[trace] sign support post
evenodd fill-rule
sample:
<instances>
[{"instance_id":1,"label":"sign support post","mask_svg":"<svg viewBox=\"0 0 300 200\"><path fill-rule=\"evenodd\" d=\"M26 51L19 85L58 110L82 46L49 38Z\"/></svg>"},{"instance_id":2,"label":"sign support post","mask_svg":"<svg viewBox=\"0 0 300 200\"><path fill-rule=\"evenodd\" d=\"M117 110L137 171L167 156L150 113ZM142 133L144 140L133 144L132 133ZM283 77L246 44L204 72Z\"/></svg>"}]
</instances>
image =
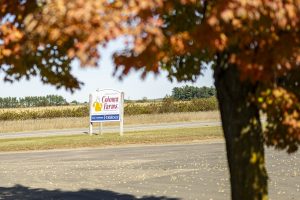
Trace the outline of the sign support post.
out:
<instances>
[{"instance_id":1,"label":"sign support post","mask_svg":"<svg viewBox=\"0 0 300 200\"><path fill-rule=\"evenodd\" d=\"M91 122L90 118L89 121L89 135L92 135L93 133L93 122ZM92 94L90 94L89 97L89 107L91 108L92 105ZM91 114L91 109L90 109L89 113L90 111L90 116Z\"/></svg>"},{"instance_id":2,"label":"sign support post","mask_svg":"<svg viewBox=\"0 0 300 200\"><path fill-rule=\"evenodd\" d=\"M103 124L104 123L100 122L100 126L99 129L100 135L103 135Z\"/></svg>"},{"instance_id":3,"label":"sign support post","mask_svg":"<svg viewBox=\"0 0 300 200\"><path fill-rule=\"evenodd\" d=\"M93 133L93 124L94 123L90 122L89 129L89 135L92 135Z\"/></svg>"}]
</instances>

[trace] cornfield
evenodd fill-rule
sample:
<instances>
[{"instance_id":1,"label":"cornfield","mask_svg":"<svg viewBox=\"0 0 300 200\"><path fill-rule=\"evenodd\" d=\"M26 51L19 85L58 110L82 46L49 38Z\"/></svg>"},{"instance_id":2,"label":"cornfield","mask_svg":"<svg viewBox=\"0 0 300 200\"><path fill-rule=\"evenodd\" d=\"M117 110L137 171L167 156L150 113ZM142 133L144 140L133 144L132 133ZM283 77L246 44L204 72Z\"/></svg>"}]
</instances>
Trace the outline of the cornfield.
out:
<instances>
[{"instance_id":1,"label":"cornfield","mask_svg":"<svg viewBox=\"0 0 300 200\"><path fill-rule=\"evenodd\" d=\"M169 98L165 99L161 102L145 103L125 103L124 114L127 115L153 114L166 113L187 112L210 111L217 110L218 108L216 99L213 96L212 98L194 99L190 101L175 101ZM80 106L63 106L49 107L27 108L20 108L4 109L0 109L0 120L6 121L19 120L55 118L85 117L89 115L89 109L87 105L82 105Z\"/></svg>"}]
</instances>

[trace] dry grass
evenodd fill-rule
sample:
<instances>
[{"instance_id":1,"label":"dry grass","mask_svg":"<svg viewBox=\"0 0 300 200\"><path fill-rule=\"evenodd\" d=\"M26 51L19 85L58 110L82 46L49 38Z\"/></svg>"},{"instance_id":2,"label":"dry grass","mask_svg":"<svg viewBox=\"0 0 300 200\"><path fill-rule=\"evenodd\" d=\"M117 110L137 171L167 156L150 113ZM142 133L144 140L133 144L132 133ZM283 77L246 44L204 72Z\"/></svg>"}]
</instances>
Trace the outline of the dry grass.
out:
<instances>
[{"instance_id":1,"label":"dry grass","mask_svg":"<svg viewBox=\"0 0 300 200\"><path fill-rule=\"evenodd\" d=\"M125 124L146 124L159 123L178 122L182 122L203 121L219 121L220 119L219 112L217 111L208 111L206 112L194 112L174 113L153 114L137 115L129 116L125 118Z\"/></svg>"},{"instance_id":2,"label":"dry grass","mask_svg":"<svg viewBox=\"0 0 300 200\"><path fill-rule=\"evenodd\" d=\"M49 137L25 138L11 139L0 139L0 152L7 151L41 150L50 149L72 148L89 147L93 147L114 146L118 145L141 144L157 144L176 143L189 142L207 139L222 138L222 132L221 127L201 127L199 128L169 129L167 130L145 131L139 132L128 132L122 137L119 136L118 133L106 134L101 136L99 135L90 136L86 135L59 136Z\"/></svg>"},{"instance_id":3,"label":"dry grass","mask_svg":"<svg viewBox=\"0 0 300 200\"><path fill-rule=\"evenodd\" d=\"M20 108L0 108L0 114L1 112L12 111L19 112L23 111L21 112L28 111L43 111L52 110L71 109L75 108L82 107L82 105L67 105L63 106L53 106L37 107Z\"/></svg>"},{"instance_id":4,"label":"dry grass","mask_svg":"<svg viewBox=\"0 0 300 200\"><path fill-rule=\"evenodd\" d=\"M19 132L39 130L64 129L77 128L81 128L88 127L89 120L88 117L83 117L79 118L65 118L43 119L30 120L16 121L0 121L0 133L15 132ZM219 111L210 111L208 112L199 112L177 113L156 114L125 116L124 121L125 125L142 124L169 123L167 122L181 122L204 121L220 121ZM114 125L118 125L115 123L108 123L104 126Z\"/></svg>"}]
</instances>

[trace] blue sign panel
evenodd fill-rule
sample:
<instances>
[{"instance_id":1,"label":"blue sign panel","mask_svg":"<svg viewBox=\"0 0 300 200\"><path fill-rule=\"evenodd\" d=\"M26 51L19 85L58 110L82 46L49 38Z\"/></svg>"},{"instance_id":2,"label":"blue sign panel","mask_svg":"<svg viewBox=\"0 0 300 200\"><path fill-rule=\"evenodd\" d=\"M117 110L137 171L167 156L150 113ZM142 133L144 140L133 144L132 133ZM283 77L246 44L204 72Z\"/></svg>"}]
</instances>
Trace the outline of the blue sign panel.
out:
<instances>
[{"instance_id":1,"label":"blue sign panel","mask_svg":"<svg viewBox=\"0 0 300 200\"><path fill-rule=\"evenodd\" d=\"M120 121L120 115L118 114L112 114L108 115L91 115L91 120L92 122L99 121Z\"/></svg>"}]
</instances>

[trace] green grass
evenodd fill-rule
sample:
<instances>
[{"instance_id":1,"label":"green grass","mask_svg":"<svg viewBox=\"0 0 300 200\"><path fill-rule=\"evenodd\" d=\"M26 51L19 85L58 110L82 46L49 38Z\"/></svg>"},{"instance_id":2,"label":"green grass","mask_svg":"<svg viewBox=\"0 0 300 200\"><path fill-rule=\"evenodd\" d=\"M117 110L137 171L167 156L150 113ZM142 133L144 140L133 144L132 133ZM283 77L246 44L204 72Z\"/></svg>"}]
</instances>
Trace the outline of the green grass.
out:
<instances>
[{"instance_id":1,"label":"green grass","mask_svg":"<svg viewBox=\"0 0 300 200\"><path fill-rule=\"evenodd\" d=\"M25 138L9 139L0 139L0 152L9 151L43 150L52 149L74 148L87 147L97 147L112 146L134 144L155 144L176 143L215 138L222 138L222 132L221 127L201 127L199 128L192 128L172 129L149 131L129 132L125 132L124 136L120 137L117 133L110 133L102 135L95 135L91 136L87 135L58 136L44 137Z\"/></svg>"}]
</instances>

